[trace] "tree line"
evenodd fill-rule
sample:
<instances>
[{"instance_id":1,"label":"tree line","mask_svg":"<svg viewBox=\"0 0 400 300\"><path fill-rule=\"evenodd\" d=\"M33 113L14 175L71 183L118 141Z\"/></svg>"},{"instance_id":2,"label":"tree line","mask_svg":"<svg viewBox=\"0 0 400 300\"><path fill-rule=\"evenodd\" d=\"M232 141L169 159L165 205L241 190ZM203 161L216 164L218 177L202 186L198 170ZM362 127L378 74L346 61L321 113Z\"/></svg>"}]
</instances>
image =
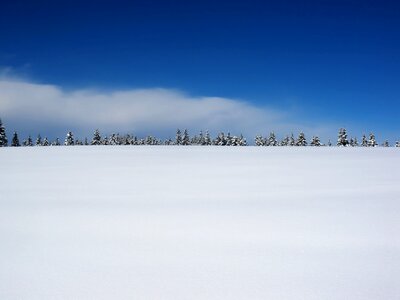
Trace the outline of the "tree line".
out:
<instances>
[{"instance_id":1,"label":"tree line","mask_svg":"<svg viewBox=\"0 0 400 300\"><path fill-rule=\"evenodd\" d=\"M4 125L0 118L0 147L4 147L9 146L13 147L26 146L59 146L63 145L67 146L80 145L180 145L185 146L189 145L216 146L248 146L246 139L242 134L237 136L221 132L216 137L212 138L207 130L203 134L202 130L198 135L190 136L187 129L183 130L177 129L174 140L170 138L163 140L150 135L143 138L138 138L137 136L128 134L122 135L115 133L108 136L102 136L98 129L95 130L91 139L85 138L84 140L76 139L71 131L67 132L65 139L61 142L59 138L49 142L46 136L44 138L39 134L34 141L31 136L21 142L17 132L14 133L9 144ZM314 136L308 141L304 133L300 132L295 138L294 134L287 135L279 141L274 132L272 132L267 136L257 135L254 140L254 146L312 146L316 147L323 146L333 146L330 140L325 144L323 144L318 136ZM360 142L356 137L348 138L347 129L341 128L338 133L338 139L334 145L344 147L375 147L379 145L373 133L370 133L367 137L364 133ZM380 146L387 147L391 147L390 143L386 139ZM396 141L394 147L400 147L400 141Z\"/></svg>"}]
</instances>

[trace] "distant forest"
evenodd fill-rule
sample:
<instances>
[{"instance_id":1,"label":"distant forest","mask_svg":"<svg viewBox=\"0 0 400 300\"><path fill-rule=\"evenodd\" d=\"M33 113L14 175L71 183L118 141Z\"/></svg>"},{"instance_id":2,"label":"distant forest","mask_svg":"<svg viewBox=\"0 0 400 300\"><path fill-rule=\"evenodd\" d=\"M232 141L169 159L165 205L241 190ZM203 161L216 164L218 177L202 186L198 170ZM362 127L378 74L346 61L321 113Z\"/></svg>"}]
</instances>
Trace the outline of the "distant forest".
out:
<instances>
[{"instance_id":1,"label":"distant forest","mask_svg":"<svg viewBox=\"0 0 400 300\"><path fill-rule=\"evenodd\" d=\"M186 129L182 131L177 129L174 140L170 138L163 140L150 135L143 138L128 134L122 135L115 133L108 136L102 136L97 128L91 138L76 139L71 131L67 132L65 139L62 141L58 138L52 141L48 141L47 137L43 137L39 134L34 141L30 135L21 142L17 132L14 132L10 142L7 137L5 127L0 118L0 147L41 146L59 146L63 145L67 146L80 145L173 145L186 146L190 145L213 146L248 146L248 141L241 135L233 135L221 132L216 137L212 138L207 130L191 137ZM345 128L340 128L338 134L338 138L334 144L329 139L327 143L323 143L318 136L314 136L308 141L305 134L301 132L296 136L293 134L287 135L279 141L273 131L266 136L259 135L255 136L253 145L258 146L315 146L313 147L326 146L355 147L376 147L378 146L389 147L393 146L400 147L400 141L397 141L392 145L386 140L379 145L374 134L370 133L367 137L364 133L360 141L355 137L349 137Z\"/></svg>"}]
</instances>

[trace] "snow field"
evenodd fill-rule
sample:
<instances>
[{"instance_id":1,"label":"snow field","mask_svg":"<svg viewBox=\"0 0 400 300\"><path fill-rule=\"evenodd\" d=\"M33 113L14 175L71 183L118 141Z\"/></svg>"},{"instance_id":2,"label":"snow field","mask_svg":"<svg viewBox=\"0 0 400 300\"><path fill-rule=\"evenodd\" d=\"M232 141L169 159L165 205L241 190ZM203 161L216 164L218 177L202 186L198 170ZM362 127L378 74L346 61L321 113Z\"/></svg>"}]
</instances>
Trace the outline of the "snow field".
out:
<instances>
[{"instance_id":1,"label":"snow field","mask_svg":"<svg viewBox=\"0 0 400 300\"><path fill-rule=\"evenodd\" d=\"M0 148L0 299L333 299L400 299L400 172L400 152L397 148L228 147L166 146L78 146L72 147Z\"/></svg>"}]
</instances>

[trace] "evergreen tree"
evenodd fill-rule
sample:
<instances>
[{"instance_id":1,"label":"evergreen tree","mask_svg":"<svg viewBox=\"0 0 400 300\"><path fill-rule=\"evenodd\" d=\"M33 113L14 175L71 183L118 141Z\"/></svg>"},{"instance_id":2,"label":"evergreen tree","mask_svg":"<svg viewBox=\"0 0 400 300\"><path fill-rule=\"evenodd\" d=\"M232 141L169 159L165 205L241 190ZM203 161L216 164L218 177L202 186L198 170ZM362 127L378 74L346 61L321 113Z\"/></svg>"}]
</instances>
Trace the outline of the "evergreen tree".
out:
<instances>
[{"instance_id":1,"label":"evergreen tree","mask_svg":"<svg viewBox=\"0 0 400 300\"><path fill-rule=\"evenodd\" d=\"M400 141L396 141L395 146L396 147L400 147Z\"/></svg>"},{"instance_id":2,"label":"evergreen tree","mask_svg":"<svg viewBox=\"0 0 400 300\"><path fill-rule=\"evenodd\" d=\"M204 145L211 145L212 143L212 142L208 129L205 134L204 141Z\"/></svg>"},{"instance_id":3,"label":"evergreen tree","mask_svg":"<svg viewBox=\"0 0 400 300\"><path fill-rule=\"evenodd\" d=\"M278 144L277 139L276 141L276 137L274 133L275 132L271 132L267 141L267 145L270 146L277 146Z\"/></svg>"},{"instance_id":4,"label":"evergreen tree","mask_svg":"<svg viewBox=\"0 0 400 300\"><path fill-rule=\"evenodd\" d=\"M6 147L8 145L8 141L5 128L0 118L0 147Z\"/></svg>"},{"instance_id":5,"label":"evergreen tree","mask_svg":"<svg viewBox=\"0 0 400 300\"><path fill-rule=\"evenodd\" d=\"M17 132L14 132L11 145L13 147L19 147L20 145L20 144Z\"/></svg>"},{"instance_id":6,"label":"evergreen tree","mask_svg":"<svg viewBox=\"0 0 400 300\"><path fill-rule=\"evenodd\" d=\"M258 146L264 146L265 144L265 140L261 135L257 135L255 138L255 145Z\"/></svg>"},{"instance_id":7,"label":"evergreen tree","mask_svg":"<svg viewBox=\"0 0 400 300\"><path fill-rule=\"evenodd\" d=\"M304 133L302 132L301 131L296 142L296 146L307 146L307 141Z\"/></svg>"},{"instance_id":8,"label":"evergreen tree","mask_svg":"<svg viewBox=\"0 0 400 300\"><path fill-rule=\"evenodd\" d=\"M48 137L45 137L42 142L42 146L49 146L50 144L47 138Z\"/></svg>"},{"instance_id":9,"label":"evergreen tree","mask_svg":"<svg viewBox=\"0 0 400 300\"><path fill-rule=\"evenodd\" d=\"M182 145L190 145L190 137L188 133L187 129L185 129L183 134L182 141Z\"/></svg>"},{"instance_id":10,"label":"evergreen tree","mask_svg":"<svg viewBox=\"0 0 400 300\"><path fill-rule=\"evenodd\" d=\"M329 138L327 145L329 147L333 146L332 145L331 140Z\"/></svg>"},{"instance_id":11,"label":"evergreen tree","mask_svg":"<svg viewBox=\"0 0 400 300\"><path fill-rule=\"evenodd\" d=\"M287 145L292 146L296 146L296 141L294 137L294 135L295 134L291 133L290 140L289 139L289 144Z\"/></svg>"},{"instance_id":12,"label":"evergreen tree","mask_svg":"<svg viewBox=\"0 0 400 300\"><path fill-rule=\"evenodd\" d=\"M87 137L85 137L84 145L86 146L90 144L89 143Z\"/></svg>"},{"instance_id":13,"label":"evergreen tree","mask_svg":"<svg viewBox=\"0 0 400 300\"><path fill-rule=\"evenodd\" d=\"M368 143L367 138L365 134L363 134L362 139L361 147L362 146L363 147L367 147L368 145Z\"/></svg>"},{"instance_id":14,"label":"evergreen tree","mask_svg":"<svg viewBox=\"0 0 400 300\"><path fill-rule=\"evenodd\" d=\"M385 140L385 142L381 145L384 147L390 147L390 145L388 141L389 140Z\"/></svg>"},{"instance_id":15,"label":"evergreen tree","mask_svg":"<svg viewBox=\"0 0 400 300\"><path fill-rule=\"evenodd\" d=\"M26 146L33 146L33 141L30 135L29 134L28 139L26 143Z\"/></svg>"},{"instance_id":16,"label":"evergreen tree","mask_svg":"<svg viewBox=\"0 0 400 300\"><path fill-rule=\"evenodd\" d=\"M244 136L241 134L239 137L239 146L247 146L247 142L245 137L244 139Z\"/></svg>"},{"instance_id":17,"label":"evergreen tree","mask_svg":"<svg viewBox=\"0 0 400 300\"><path fill-rule=\"evenodd\" d=\"M175 143L175 145L181 145L182 143L182 137L180 129L177 129Z\"/></svg>"},{"instance_id":18,"label":"evergreen tree","mask_svg":"<svg viewBox=\"0 0 400 300\"><path fill-rule=\"evenodd\" d=\"M55 141L53 143L54 146L60 146L61 144L59 138L57 137Z\"/></svg>"},{"instance_id":19,"label":"evergreen tree","mask_svg":"<svg viewBox=\"0 0 400 300\"><path fill-rule=\"evenodd\" d=\"M284 139L280 142L280 146L288 146L290 142L290 139L288 135L286 135Z\"/></svg>"},{"instance_id":20,"label":"evergreen tree","mask_svg":"<svg viewBox=\"0 0 400 300\"><path fill-rule=\"evenodd\" d=\"M369 138L368 143L368 147L375 147L379 144L376 142L375 135L372 133L371 132Z\"/></svg>"},{"instance_id":21,"label":"evergreen tree","mask_svg":"<svg viewBox=\"0 0 400 300\"><path fill-rule=\"evenodd\" d=\"M114 133L109 137L108 144L109 145L119 145L119 135Z\"/></svg>"},{"instance_id":22,"label":"evergreen tree","mask_svg":"<svg viewBox=\"0 0 400 300\"><path fill-rule=\"evenodd\" d=\"M65 140L64 145L69 146L73 146L75 143L74 136L73 138L73 133L70 131L69 131L66 136Z\"/></svg>"},{"instance_id":23,"label":"evergreen tree","mask_svg":"<svg viewBox=\"0 0 400 300\"><path fill-rule=\"evenodd\" d=\"M102 139L100 134L99 129L96 129L94 132L93 137L91 143L91 145L101 145L102 143Z\"/></svg>"},{"instance_id":24,"label":"evergreen tree","mask_svg":"<svg viewBox=\"0 0 400 300\"><path fill-rule=\"evenodd\" d=\"M37 146L41 146L42 144L41 136L42 135L38 134L35 144Z\"/></svg>"},{"instance_id":25,"label":"evergreen tree","mask_svg":"<svg viewBox=\"0 0 400 300\"><path fill-rule=\"evenodd\" d=\"M318 136L314 136L311 141L310 144L312 146L320 146L322 145Z\"/></svg>"},{"instance_id":26,"label":"evergreen tree","mask_svg":"<svg viewBox=\"0 0 400 300\"><path fill-rule=\"evenodd\" d=\"M337 146L348 146L349 144L349 142L347 138L347 133L345 128L340 128L338 136Z\"/></svg>"}]
</instances>

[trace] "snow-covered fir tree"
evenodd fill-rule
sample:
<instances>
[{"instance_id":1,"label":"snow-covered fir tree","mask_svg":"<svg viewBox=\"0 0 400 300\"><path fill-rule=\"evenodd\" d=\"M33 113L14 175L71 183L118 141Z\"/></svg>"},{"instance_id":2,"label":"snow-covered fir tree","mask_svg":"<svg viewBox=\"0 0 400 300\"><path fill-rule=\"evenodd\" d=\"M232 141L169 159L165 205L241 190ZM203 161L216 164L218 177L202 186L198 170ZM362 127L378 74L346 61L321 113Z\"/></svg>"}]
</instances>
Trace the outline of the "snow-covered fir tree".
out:
<instances>
[{"instance_id":1,"label":"snow-covered fir tree","mask_svg":"<svg viewBox=\"0 0 400 300\"><path fill-rule=\"evenodd\" d=\"M267 146L278 146L278 143L274 132L270 132L267 142Z\"/></svg>"},{"instance_id":2,"label":"snow-covered fir tree","mask_svg":"<svg viewBox=\"0 0 400 300\"><path fill-rule=\"evenodd\" d=\"M367 147L368 146L368 142L367 138L365 134L363 134L362 139L361 146L363 147Z\"/></svg>"},{"instance_id":3,"label":"snow-covered fir tree","mask_svg":"<svg viewBox=\"0 0 400 300\"><path fill-rule=\"evenodd\" d=\"M42 146L42 141L41 136L42 135L38 134L35 144L37 146Z\"/></svg>"},{"instance_id":4,"label":"snow-covered fir tree","mask_svg":"<svg viewBox=\"0 0 400 300\"><path fill-rule=\"evenodd\" d=\"M387 140L385 140L382 144L383 147L390 147L389 141Z\"/></svg>"},{"instance_id":5,"label":"snow-covered fir tree","mask_svg":"<svg viewBox=\"0 0 400 300\"><path fill-rule=\"evenodd\" d=\"M313 136L313 137L310 143L311 146L322 146L322 145L318 136Z\"/></svg>"},{"instance_id":6,"label":"snow-covered fir tree","mask_svg":"<svg viewBox=\"0 0 400 300\"><path fill-rule=\"evenodd\" d=\"M177 129L176 134L175 141L175 145L181 145L182 143L182 135L180 129Z\"/></svg>"},{"instance_id":7,"label":"snow-covered fir tree","mask_svg":"<svg viewBox=\"0 0 400 300\"><path fill-rule=\"evenodd\" d=\"M183 134L182 141L182 145L190 145L190 137L187 129L185 129Z\"/></svg>"},{"instance_id":8,"label":"snow-covered fir tree","mask_svg":"<svg viewBox=\"0 0 400 300\"><path fill-rule=\"evenodd\" d=\"M376 147L378 144L375 138L375 135L372 133L371 132L369 138L368 143L368 147Z\"/></svg>"},{"instance_id":9,"label":"snow-covered fir tree","mask_svg":"<svg viewBox=\"0 0 400 300\"><path fill-rule=\"evenodd\" d=\"M333 146L332 145L331 140L329 138L327 145L329 147Z\"/></svg>"},{"instance_id":10,"label":"snow-covered fir tree","mask_svg":"<svg viewBox=\"0 0 400 300\"><path fill-rule=\"evenodd\" d=\"M49 146L50 144L47 138L48 137L44 137L43 141L42 142L42 146Z\"/></svg>"},{"instance_id":11,"label":"snow-covered fir tree","mask_svg":"<svg viewBox=\"0 0 400 300\"><path fill-rule=\"evenodd\" d=\"M265 146L265 140L261 135L257 135L255 138L255 142L254 140L256 146Z\"/></svg>"},{"instance_id":12,"label":"snow-covered fir tree","mask_svg":"<svg viewBox=\"0 0 400 300\"><path fill-rule=\"evenodd\" d=\"M289 144L287 145L292 146L296 146L296 141L294 137L294 135L292 132L289 140Z\"/></svg>"},{"instance_id":13,"label":"snow-covered fir tree","mask_svg":"<svg viewBox=\"0 0 400 300\"><path fill-rule=\"evenodd\" d=\"M33 141L30 135L29 135L27 140L24 140L23 145L26 146L33 146Z\"/></svg>"},{"instance_id":14,"label":"snow-covered fir tree","mask_svg":"<svg viewBox=\"0 0 400 300\"><path fill-rule=\"evenodd\" d=\"M57 136L56 140L51 144L54 146L60 146L61 144L59 139Z\"/></svg>"},{"instance_id":15,"label":"snow-covered fir tree","mask_svg":"<svg viewBox=\"0 0 400 300\"><path fill-rule=\"evenodd\" d=\"M338 146L348 146L349 144L349 142L347 138L347 132L345 128L340 128L338 135L337 147Z\"/></svg>"},{"instance_id":16,"label":"snow-covered fir tree","mask_svg":"<svg viewBox=\"0 0 400 300\"><path fill-rule=\"evenodd\" d=\"M356 147L358 146L358 142L356 137L352 138L351 138L349 142L349 145L352 147Z\"/></svg>"},{"instance_id":17,"label":"snow-covered fir tree","mask_svg":"<svg viewBox=\"0 0 400 300\"><path fill-rule=\"evenodd\" d=\"M210 134L208 130L207 129L204 137L204 145L210 145L212 144L212 140L210 136Z\"/></svg>"},{"instance_id":18,"label":"snow-covered fir tree","mask_svg":"<svg viewBox=\"0 0 400 300\"><path fill-rule=\"evenodd\" d=\"M100 145L102 144L102 140L99 129L96 129L93 134L93 139L92 137L91 145Z\"/></svg>"},{"instance_id":19,"label":"snow-covered fir tree","mask_svg":"<svg viewBox=\"0 0 400 300\"><path fill-rule=\"evenodd\" d=\"M286 135L282 140L280 143L280 146L288 146L290 142L290 139L288 135Z\"/></svg>"},{"instance_id":20,"label":"snow-covered fir tree","mask_svg":"<svg viewBox=\"0 0 400 300\"><path fill-rule=\"evenodd\" d=\"M87 137L85 137L84 144L85 146L89 145L89 143Z\"/></svg>"},{"instance_id":21,"label":"snow-covered fir tree","mask_svg":"<svg viewBox=\"0 0 400 300\"><path fill-rule=\"evenodd\" d=\"M19 147L20 145L20 143L17 132L15 131L13 135L13 136L11 144L12 147Z\"/></svg>"},{"instance_id":22,"label":"snow-covered fir tree","mask_svg":"<svg viewBox=\"0 0 400 300\"><path fill-rule=\"evenodd\" d=\"M66 136L65 140L64 145L69 146L71 146L75 144L75 142L73 134L71 131L69 131Z\"/></svg>"},{"instance_id":23,"label":"snow-covered fir tree","mask_svg":"<svg viewBox=\"0 0 400 300\"><path fill-rule=\"evenodd\" d=\"M221 133L219 133L217 137L214 139L213 144L216 145L221 146L225 146L227 142L225 135L222 131Z\"/></svg>"},{"instance_id":24,"label":"snow-covered fir tree","mask_svg":"<svg viewBox=\"0 0 400 300\"><path fill-rule=\"evenodd\" d=\"M8 145L8 141L6 133L5 126L3 124L1 118L0 121L0 147L6 147Z\"/></svg>"},{"instance_id":25,"label":"snow-covered fir tree","mask_svg":"<svg viewBox=\"0 0 400 300\"><path fill-rule=\"evenodd\" d=\"M296 144L294 145L299 146L307 146L307 141L304 133L302 132L301 131L296 141Z\"/></svg>"},{"instance_id":26,"label":"snow-covered fir tree","mask_svg":"<svg viewBox=\"0 0 400 300\"><path fill-rule=\"evenodd\" d=\"M400 147L400 141L396 141L395 146L396 147Z\"/></svg>"},{"instance_id":27,"label":"snow-covered fir tree","mask_svg":"<svg viewBox=\"0 0 400 300\"><path fill-rule=\"evenodd\" d=\"M111 134L108 140L108 145L119 145L119 135L114 133L112 134Z\"/></svg>"}]
</instances>

